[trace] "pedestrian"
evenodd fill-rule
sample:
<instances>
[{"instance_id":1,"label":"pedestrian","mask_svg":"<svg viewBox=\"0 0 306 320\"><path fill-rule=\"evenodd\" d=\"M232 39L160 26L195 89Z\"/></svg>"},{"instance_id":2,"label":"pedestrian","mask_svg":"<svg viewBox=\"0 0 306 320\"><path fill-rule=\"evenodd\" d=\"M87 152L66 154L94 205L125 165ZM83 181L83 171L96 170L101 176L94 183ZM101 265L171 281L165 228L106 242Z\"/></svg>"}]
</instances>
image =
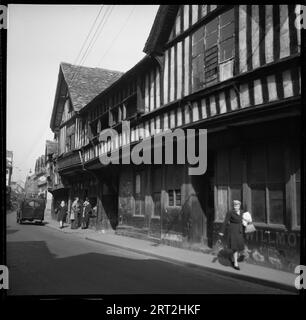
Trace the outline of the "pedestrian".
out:
<instances>
[{"instance_id":1,"label":"pedestrian","mask_svg":"<svg viewBox=\"0 0 306 320\"><path fill-rule=\"evenodd\" d=\"M64 221L66 220L67 214L67 207L65 203L65 201L61 201L58 213L58 220L60 224L60 226L61 230L64 226Z\"/></svg>"},{"instance_id":2,"label":"pedestrian","mask_svg":"<svg viewBox=\"0 0 306 320\"><path fill-rule=\"evenodd\" d=\"M241 202L238 200L233 200L233 210L231 210L227 213L223 224L221 230L219 233L220 236L224 236L225 231L227 235L227 243L228 249L230 249L232 253L232 264L235 270L240 270L238 263L238 253L244 250L245 246L244 247L243 213L241 209Z\"/></svg>"},{"instance_id":3,"label":"pedestrian","mask_svg":"<svg viewBox=\"0 0 306 320\"><path fill-rule=\"evenodd\" d=\"M75 197L75 199L73 203L72 203L70 219L71 221L71 229L77 229L79 226L79 222L81 209L81 205L78 197Z\"/></svg>"},{"instance_id":4,"label":"pedestrian","mask_svg":"<svg viewBox=\"0 0 306 320\"><path fill-rule=\"evenodd\" d=\"M83 204L82 219L82 227L80 228L84 229L88 228L90 213L91 215L92 208L88 198L87 196Z\"/></svg>"}]
</instances>

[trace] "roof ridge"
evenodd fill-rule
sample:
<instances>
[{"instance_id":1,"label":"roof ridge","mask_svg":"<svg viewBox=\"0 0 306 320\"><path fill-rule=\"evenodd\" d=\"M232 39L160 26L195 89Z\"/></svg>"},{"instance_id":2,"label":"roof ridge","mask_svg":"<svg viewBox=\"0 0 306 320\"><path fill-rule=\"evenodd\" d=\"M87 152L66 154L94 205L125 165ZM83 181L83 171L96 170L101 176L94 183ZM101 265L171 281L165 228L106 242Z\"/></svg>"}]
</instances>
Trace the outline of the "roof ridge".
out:
<instances>
[{"instance_id":1,"label":"roof ridge","mask_svg":"<svg viewBox=\"0 0 306 320\"><path fill-rule=\"evenodd\" d=\"M61 67L64 64L74 67L81 68L90 69L94 69L106 71L114 72L122 74L126 73L125 72L117 70L110 69L97 67L89 67L81 65L74 64L67 62L60 62Z\"/></svg>"}]
</instances>

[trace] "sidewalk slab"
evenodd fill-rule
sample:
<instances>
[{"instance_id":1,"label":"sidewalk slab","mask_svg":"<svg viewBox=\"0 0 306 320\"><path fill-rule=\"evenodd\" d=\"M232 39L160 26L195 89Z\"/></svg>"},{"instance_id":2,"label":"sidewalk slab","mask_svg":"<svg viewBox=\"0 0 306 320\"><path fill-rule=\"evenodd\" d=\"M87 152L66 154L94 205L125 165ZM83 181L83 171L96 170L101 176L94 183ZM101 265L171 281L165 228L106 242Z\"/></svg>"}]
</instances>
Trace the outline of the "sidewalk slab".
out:
<instances>
[{"instance_id":1,"label":"sidewalk slab","mask_svg":"<svg viewBox=\"0 0 306 320\"><path fill-rule=\"evenodd\" d=\"M204 270L220 274L221 275L247 281L253 282L298 294L299 293L294 285L296 274L273 269L257 265L246 263L240 263L240 272L234 269L220 264L216 255L199 252L168 246L151 241L118 235L113 232L103 232L90 229L79 229L73 230L68 227L61 229L51 221L47 221L50 222L46 226L57 229L59 231L66 233L76 234L87 240L96 242L108 245L161 259L174 263L190 267L202 268Z\"/></svg>"}]
</instances>

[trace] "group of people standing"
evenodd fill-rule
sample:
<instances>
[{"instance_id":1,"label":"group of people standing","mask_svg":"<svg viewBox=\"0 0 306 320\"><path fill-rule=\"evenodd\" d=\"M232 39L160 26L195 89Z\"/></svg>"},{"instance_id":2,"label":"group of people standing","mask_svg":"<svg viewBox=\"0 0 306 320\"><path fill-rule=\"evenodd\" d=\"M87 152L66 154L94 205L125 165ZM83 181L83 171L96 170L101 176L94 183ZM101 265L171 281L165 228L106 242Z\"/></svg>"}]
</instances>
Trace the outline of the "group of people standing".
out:
<instances>
[{"instance_id":1,"label":"group of people standing","mask_svg":"<svg viewBox=\"0 0 306 320\"><path fill-rule=\"evenodd\" d=\"M84 202L82 203L79 198L80 197L75 197L75 198L71 206L71 211L69 216L69 220L71 224L71 229L76 229L80 227L84 229L88 228L90 216L91 216L94 210L91 205L88 198L86 197ZM58 212L58 219L60 226L60 228L63 228L68 216L68 208L65 201L61 201L61 202L57 212Z\"/></svg>"}]
</instances>

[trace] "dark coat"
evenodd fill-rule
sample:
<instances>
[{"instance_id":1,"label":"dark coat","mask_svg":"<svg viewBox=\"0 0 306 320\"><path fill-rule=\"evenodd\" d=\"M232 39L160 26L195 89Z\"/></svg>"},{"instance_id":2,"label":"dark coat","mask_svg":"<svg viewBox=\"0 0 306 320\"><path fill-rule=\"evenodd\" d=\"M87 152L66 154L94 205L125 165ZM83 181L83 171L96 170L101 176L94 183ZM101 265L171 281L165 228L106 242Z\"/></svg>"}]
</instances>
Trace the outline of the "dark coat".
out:
<instances>
[{"instance_id":1,"label":"dark coat","mask_svg":"<svg viewBox=\"0 0 306 320\"><path fill-rule=\"evenodd\" d=\"M83 206L83 216L87 217L88 216L91 214L92 208L91 204L88 202L87 201L87 205L84 201Z\"/></svg>"},{"instance_id":2,"label":"dark coat","mask_svg":"<svg viewBox=\"0 0 306 320\"><path fill-rule=\"evenodd\" d=\"M242 216L243 212L241 210L239 216L234 210L230 210L227 214L223 224L221 232L226 235L225 236L227 241L227 244L228 248L234 251L240 251L244 249L244 237L243 233L244 233L242 222Z\"/></svg>"},{"instance_id":3,"label":"dark coat","mask_svg":"<svg viewBox=\"0 0 306 320\"><path fill-rule=\"evenodd\" d=\"M60 206L59 208L58 215L58 221L65 221L66 219L68 209L66 205L64 207Z\"/></svg>"}]
</instances>

